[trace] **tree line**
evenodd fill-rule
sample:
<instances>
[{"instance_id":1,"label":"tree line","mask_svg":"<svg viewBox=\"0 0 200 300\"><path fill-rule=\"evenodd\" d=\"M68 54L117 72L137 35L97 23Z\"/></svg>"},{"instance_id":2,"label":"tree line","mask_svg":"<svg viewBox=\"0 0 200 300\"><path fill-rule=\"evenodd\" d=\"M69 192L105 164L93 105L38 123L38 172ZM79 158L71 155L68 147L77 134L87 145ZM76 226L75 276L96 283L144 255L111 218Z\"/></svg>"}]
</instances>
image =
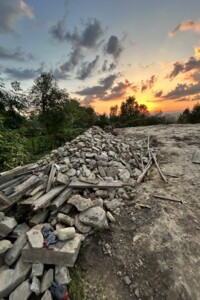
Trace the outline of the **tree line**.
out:
<instances>
[{"instance_id":1,"label":"tree line","mask_svg":"<svg viewBox=\"0 0 200 300\"><path fill-rule=\"evenodd\" d=\"M79 102L75 99L71 98L66 90L60 88L54 76L50 73L41 73L35 80L28 94L23 92L18 81L11 82L11 88L7 89L2 79L0 81L0 171L11 168L21 164L36 160L51 150L60 146L74 138L83 132L88 128L94 125L104 128L106 126L122 127L146 125L166 124L171 121L160 113L152 115L149 112L146 105L142 104L138 104L134 96L131 96L121 103L120 107L114 106L110 108L110 115L102 114L97 114L91 106L81 106ZM200 106L196 106L193 111L184 111L178 120L183 123L191 122L198 111L196 119L200 123L199 112ZM190 119L186 117L190 114Z\"/></svg>"}]
</instances>

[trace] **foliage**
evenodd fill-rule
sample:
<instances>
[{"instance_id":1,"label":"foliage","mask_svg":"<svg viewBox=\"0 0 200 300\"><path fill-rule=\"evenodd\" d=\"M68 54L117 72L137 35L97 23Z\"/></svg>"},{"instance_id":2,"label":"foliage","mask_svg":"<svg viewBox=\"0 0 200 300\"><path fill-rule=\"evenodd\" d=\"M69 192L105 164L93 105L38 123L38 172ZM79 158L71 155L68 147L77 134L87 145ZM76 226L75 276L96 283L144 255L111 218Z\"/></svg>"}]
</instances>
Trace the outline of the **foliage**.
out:
<instances>
[{"instance_id":1,"label":"foliage","mask_svg":"<svg viewBox=\"0 0 200 300\"><path fill-rule=\"evenodd\" d=\"M190 124L200 123L200 105L198 102L196 105L195 104L193 108L190 112L189 108L185 109L181 115L179 117L178 122L183 124L192 123Z\"/></svg>"},{"instance_id":2,"label":"foliage","mask_svg":"<svg viewBox=\"0 0 200 300\"><path fill-rule=\"evenodd\" d=\"M3 128L5 129L0 131L0 171L2 171L9 168L13 168L19 165L25 164L25 163L29 161L30 158L26 148L25 147L26 142L26 138L22 137L19 133L13 130Z\"/></svg>"}]
</instances>

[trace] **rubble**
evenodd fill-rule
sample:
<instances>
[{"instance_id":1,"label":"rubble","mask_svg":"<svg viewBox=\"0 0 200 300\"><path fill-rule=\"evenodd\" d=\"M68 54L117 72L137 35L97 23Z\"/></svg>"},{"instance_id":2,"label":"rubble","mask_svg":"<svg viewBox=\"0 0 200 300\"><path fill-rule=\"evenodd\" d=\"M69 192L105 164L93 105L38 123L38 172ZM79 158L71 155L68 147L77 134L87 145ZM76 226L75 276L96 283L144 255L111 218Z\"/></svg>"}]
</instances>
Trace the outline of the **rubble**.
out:
<instances>
[{"instance_id":1,"label":"rubble","mask_svg":"<svg viewBox=\"0 0 200 300\"><path fill-rule=\"evenodd\" d=\"M48 155L36 163L18 167L0 174L0 263L5 265L0 271L0 298L11 296L9 299L20 299L20 293L25 300L33 293L40 295L41 299L52 299L49 289L53 280L60 284L69 284L71 280L69 268L73 267L76 262L81 245L85 238L95 230L100 230L109 227L108 222L117 222L117 217L120 213L120 208L134 195L136 181L142 182L153 161L157 163L155 156L147 147L142 156L137 154L133 147L134 142L119 138L97 127L92 127L83 134L64 146L54 150ZM51 225L52 233L57 239L53 245L46 243L42 230L44 225ZM17 224L16 218L5 215L7 211L11 211L13 207L22 214L21 223ZM105 245L105 252L111 255L110 245ZM10 243L10 238L14 239L14 244Z\"/></svg>"}]
</instances>

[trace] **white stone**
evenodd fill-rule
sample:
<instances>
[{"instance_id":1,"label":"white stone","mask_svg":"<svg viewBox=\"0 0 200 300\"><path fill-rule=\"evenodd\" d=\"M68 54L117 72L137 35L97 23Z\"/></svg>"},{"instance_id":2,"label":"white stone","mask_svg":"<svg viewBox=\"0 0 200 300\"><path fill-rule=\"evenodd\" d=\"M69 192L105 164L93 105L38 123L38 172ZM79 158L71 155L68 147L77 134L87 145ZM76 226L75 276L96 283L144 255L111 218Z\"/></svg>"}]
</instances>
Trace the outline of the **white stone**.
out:
<instances>
[{"instance_id":1,"label":"white stone","mask_svg":"<svg viewBox=\"0 0 200 300\"><path fill-rule=\"evenodd\" d=\"M73 239L75 236L75 228L73 227L70 227L66 228L60 229L56 231L55 232L55 233L60 241L64 241L66 240Z\"/></svg>"},{"instance_id":2,"label":"white stone","mask_svg":"<svg viewBox=\"0 0 200 300\"><path fill-rule=\"evenodd\" d=\"M0 243L0 254L4 254L10 247L11 249L12 243L8 240L1 240Z\"/></svg>"},{"instance_id":3,"label":"white stone","mask_svg":"<svg viewBox=\"0 0 200 300\"><path fill-rule=\"evenodd\" d=\"M97 206L98 207L93 207L88 209L85 211L80 213L79 216L79 220L86 225L94 227L96 229L100 229L105 228L106 220L106 212L101 207Z\"/></svg>"},{"instance_id":4,"label":"white stone","mask_svg":"<svg viewBox=\"0 0 200 300\"><path fill-rule=\"evenodd\" d=\"M79 211L83 211L93 206L93 204L91 200L92 199L86 198L84 198L79 195L73 195L68 201L68 203L74 205Z\"/></svg>"},{"instance_id":5,"label":"white stone","mask_svg":"<svg viewBox=\"0 0 200 300\"><path fill-rule=\"evenodd\" d=\"M69 284L71 282L71 278L69 272L69 270L67 266L55 266L55 279L57 283L57 284L61 285L65 284Z\"/></svg>"},{"instance_id":6,"label":"white stone","mask_svg":"<svg viewBox=\"0 0 200 300\"><path fill-rule=\"evenodd\" d=\"M32 228L31 230L26 233L29 241L32 247L35 248L42 248L43 246L43 236L41 232L41 230L36 229Z\"/></svg>"}]
</instances>

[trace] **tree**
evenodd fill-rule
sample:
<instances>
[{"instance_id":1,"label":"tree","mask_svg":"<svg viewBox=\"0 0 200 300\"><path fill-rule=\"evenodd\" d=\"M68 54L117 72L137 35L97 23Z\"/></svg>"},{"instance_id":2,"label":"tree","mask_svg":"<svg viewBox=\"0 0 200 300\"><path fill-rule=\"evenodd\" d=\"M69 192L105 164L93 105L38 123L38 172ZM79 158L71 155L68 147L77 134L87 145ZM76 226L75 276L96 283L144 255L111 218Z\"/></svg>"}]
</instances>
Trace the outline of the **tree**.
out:
<instances>
[{"instance_id":1,"label":"tree","mask_svg":"<svg viewBox=\"0 0 200 300\"><path fill-rule=\"evenodd\" d=\"M69 99L68 93L66 91L62 90L58 87L57 81L51 73L42 73L35 81L33 86L31 90L31 94L33 98L33 103L38 111L40 120L44 125L48 133L56 132L59 127L61 128L60 124L64 121L65 115L63 111L66 103Z\"/></svg>"}]
</instances>

